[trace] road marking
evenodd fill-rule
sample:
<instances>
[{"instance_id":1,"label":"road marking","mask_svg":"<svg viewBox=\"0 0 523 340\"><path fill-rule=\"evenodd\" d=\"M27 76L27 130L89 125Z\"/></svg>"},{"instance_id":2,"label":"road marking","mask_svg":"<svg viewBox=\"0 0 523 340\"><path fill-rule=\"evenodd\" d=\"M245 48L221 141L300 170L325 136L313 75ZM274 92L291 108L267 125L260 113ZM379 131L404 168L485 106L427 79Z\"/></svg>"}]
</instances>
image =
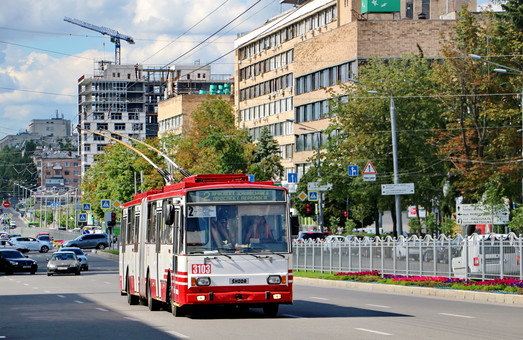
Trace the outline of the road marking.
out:
<instances>
[{"instance_id":1,"label":"road marking","mask_svg":"<svg viewBox=\"0 0 523 340\"><path fill-rule=\"evenodd\" d=\"M33 289L37 290L38 289L40 288L38 287L33 287Z\"/></svg>"},{"instance_id":2,"label":"road marking","mask_svg":"<svg viewBox=\"0 0 523 340\"><path fill-rule=\"evenodd\" d=\"M61 298L66 298L66 296L62 295L56 295Z\"/></svg>"},{"instance_id":3,"label":"road marking","mask_svg":"<svg viewBox=\"0 0 523 340\"><path fill-rule=\"evenodd\" d=\"M109 282L105 282L103 283L111 285L113 283Z\"/></svg>"},{"instance_id":4,"label":"road marking","mask_svg":"<svg viewBox=\"0 0 523 340\"><path fill-rule=\"evenodd\" d=\"M179 333L175 331L168 331L166 332L174 335L174 336L182 338L189 339L190 337L186 335Z\"/></svg>"},{"instance_id":5,"label":"road marking","mask_svg":"<svg viewBox=\"0 0 523 340\"><path fill-rule=\"evenodd\" d=\"M289 314L280 314L281 316L293 318L303 318L305 317Z\"/></svg>"},{"instance_id":6,"label":"road marking","mask_svg":"<svg viewBox=\"0 0 523 340\"><path fill-rule=\"evenodd\" d=\"M0 339L5 339L7 337L5 336L0 336Z\"/></svg>"},{"instance_id":7,"label":"road marking","mask_svg":"<svg viewBox=\"0 0 523 340\"><path fill-rule=\"evenodd\" d=\"M386 308L392 308L389 306L380 305L372 304L366 304L366 305L371 307Z\"/></svg>"},{"instance_id":8,"label":"road marking","mask_svg":"<svg viewBox=\"0 0 523 340\"><path fill-rule=\"evenodd\" d=\"M457 317L466 318L474 318L476 317L464 315L453 314L447 313L439 313L440 315L449 316Z\"/></svg>"},{"instance_id":9,"label":"road marking","mask_svg":"<svg viewBox=\"0 0 523 340\"><path fill-rule=\"evenodd\" d=\"M135 319L131 317L123 317L126 319L132 321L140 321L137 319Z\"/></svg>"},{"instance_id":10,"label":"road marking","mask_svg":"<svg viewBox=\"0 0 523 340\"><path fill-rule=\"evenodd\" d=\"M103 312L107 312L109 310L102 308L99 307L97 308L96 309Z\"/></svg>"},{"instance_id":11,"label":"road marking","mask_svg":"<svg viewBox=\"0 0 523 340\"><path fill-rule=\"evenodd\" d=\"M310 297L311 299L324 300L326 301L330 299L327 298L315 297Z\"/></svg>"},{"instance_id":12,"label":"road marking","mask_svg":"<svg viewBox=\"0 0 523 340\"><path fill-rule=\"evenodd\" d=\"M354 328L357 330L368 332L381 335L391 335L393 334L377 331L372 330L363 328Z\"/></svg>"},{"instance_id":13,"label":"road marking","mask_svg":"<svg viewBox=\"0 0 523 340\"><path fill-rule=\"evenodd\" d=\"M28 286L30 285L26 283L23 285Z\"/></svg>"},{"instance_id":14,"label":"road marking","mask_svg":"<svg viewBox=\"0 0 523 340\"><path fill-rule=\"evenodd\" d=\"M75 300L74 302L81 304L85 303L83 301Z\"/></svg>"}]
</instances>

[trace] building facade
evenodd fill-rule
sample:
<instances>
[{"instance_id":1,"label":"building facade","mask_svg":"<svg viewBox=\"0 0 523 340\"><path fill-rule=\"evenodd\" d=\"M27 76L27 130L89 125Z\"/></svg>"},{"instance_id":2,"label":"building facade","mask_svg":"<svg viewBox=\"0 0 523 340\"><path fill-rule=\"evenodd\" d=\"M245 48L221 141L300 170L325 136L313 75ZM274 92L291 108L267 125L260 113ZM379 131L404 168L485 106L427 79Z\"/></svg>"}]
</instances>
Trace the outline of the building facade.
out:
<instances>
[{"instance_id":1,"label":"building facade","mask_svg":"<svg viewBox=\"0 0 523 340\"><path fill-rule=\"evenodd\" d=\"M455 14L464 4L470 10L476 10L476 1L455 0L443 3L429 0L402 0L392 1L394 7L383 13L373 7L374 2L363 0L282 0L281 3L294 4L293 8L268 21L262 26L238 38L235 43L235 103L239 125L248 129L256 140L262 128L267 127L280 145L283 164L287 172L297 172L299 178L306 172L310 165L307 160L311 157L317 148L326 142L327 137L323 132L329 125L329 89L337 90L339 83L346 83L357 77L359 65L370 57L392 58L417 53L421 49L427 58L440 57L441 39L448 35L455 23Z\"/></svg>"},{"instance_id":2,"label":"building facade","mask_svg":"<svg viewBox=\"0 0 523 340\"><path fill-rule=\"evenodd\" d=\"M51 151L46 151L39 153L35 153L34 159L39 175L39 180L38 185L47 190L53 190L59 192L70 191L78 187L80 183L81 170L80 157L77 152Z\"/></svg>"}]
</instances>

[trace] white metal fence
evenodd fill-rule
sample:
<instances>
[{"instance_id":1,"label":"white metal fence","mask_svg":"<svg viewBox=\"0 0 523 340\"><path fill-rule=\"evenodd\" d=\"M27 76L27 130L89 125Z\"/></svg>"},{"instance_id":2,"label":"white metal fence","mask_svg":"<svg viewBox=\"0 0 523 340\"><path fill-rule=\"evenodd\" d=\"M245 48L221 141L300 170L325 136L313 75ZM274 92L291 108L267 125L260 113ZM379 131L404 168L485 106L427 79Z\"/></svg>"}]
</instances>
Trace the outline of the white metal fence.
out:
<instances>
[{"instance_id":1,"label":"white metal fence","mask_svg":"<svg viewBox=\"0 0 523 340\"><path fill-rule=\"evenodd\" d=\"M409 276L429 276L456 277L468 279L487 279L511 277L523 279L523 261L521 261L523 238L511 233L503 235L496 234L484 235L474 235L464 238L460 236L453 238L442 236L435 238L429 236L422 238L415 236L407 238L401 237L396 240L391 237L381 238L355 238L343 241L295 240L293 244L293 266L295 270L301 270L327 272L356 272L376 270L383 274L389 274Z\"/></svg>"}]
</instances>

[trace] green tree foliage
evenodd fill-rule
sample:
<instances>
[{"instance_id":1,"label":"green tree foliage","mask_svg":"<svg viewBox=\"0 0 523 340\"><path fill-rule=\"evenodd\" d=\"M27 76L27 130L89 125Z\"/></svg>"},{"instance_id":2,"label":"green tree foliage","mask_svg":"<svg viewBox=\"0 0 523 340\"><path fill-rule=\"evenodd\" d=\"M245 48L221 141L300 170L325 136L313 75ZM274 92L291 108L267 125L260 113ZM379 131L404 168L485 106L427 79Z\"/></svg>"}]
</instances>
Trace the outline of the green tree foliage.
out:
<instances>
[{"instance_id":1,"label":"green tree foliage","mask_svg":"<svg viewBox=\"0 0 523 340\"><path fill-rule=\"evenodd\" d=\"M228 102L220 98L210 97L198 106L192 113L190 118L185 121L186 128L181 138L177 138L172 141L178 164L194 174L217 173L238 173L246 171L251 157L253 146L246 130L239 130L236 126L232 107Z\"/></svg>"},{"instance_id":2,"label":"green tree foliage","mask_svg":"<svg viewBox=\"0 0 523 340\"><path fill-rule=\"evenodd\" d=\"M432 95L434 88L431 78L432 70L428 62L422 58L407 57L395 60L372 60L360 68L358 82L343 87L343 95L349 97L347 101L338 100L340 93L333 93L333 111L336 115L330 129L333 136L330 140L321 171L327 182L340 189L335 200L349 199L351 207L361 204L371 207L369 213L373 216L382 211L387 210L393 211L393 196L381 196L381 184L393 183L393 171L391 121L391 97L394 100L398 141L398 154L400 174L400 181L404 183L412 182L416 183L416 195L403 196L404 205L412 201L429 208L431 199L443 193L435 188L442 188L445 172L444 162L434 156L436 149L429 141L435 134L435 130L443 126L440 117L440 110L437 102ZM361 170L368 161L372 161L378 172L377 182L364 182L360 177L350 179L347 175L347 165L358 165ZM381 94L371 94L367 91L377 91Z\"/></svg>"},{"instance_id":3,"label":"green tree foliage","mask_svg":"<svg viewBox=\"0 0 523 340\"><path fill-rule=\"evenodd\" d=\"M453 40L445 44L443 51L445 58L441 64L436 66L433 80L438 86L446 126L433 141L439 147L438 154L450 160L453 185L457 188L457 193L473 199L478 199L486 189L487 184L491 178L495 178L507 188L507 193L512 198L517 197L520 186L516 185L521 176L517 159L521 154L521 134L517 132L521 125L521 113L517 97L512 93L521 93L521 86L515 88L510 82L509 75L495 75L493 65L465 57L469 54L485 55L506 54L510 55L511 43L500 33L506 31L507 22L490 16L479 18L464 10L456 27ZM495 58L495 62L504 63L503 58Z\"/></svg>"},{"instance_id":4,"label":"green tree foliage","mask_svg":"<svg viewBox=\"0 0 523 340\"><path fill-rule=\"evenodd\" d=\"M31 141L26 143L22 149L11 147L5 147L0 152L0 199L9 199L19 191L19 188L15 184L20 184L28 187L36 184L37 175L37 171L31 157L36 147L35 143Z\"/></svg>"},{"instance_id":5,"label":"green tree foliage","mask_svg":"<svg viewBox=\"0 0 523 340\"><path fill-rule=\"evenodd\" d=\"M254 174L257 181L276 180L280 180L284 173L284 169L281 163L280 149L278 143L271 135L269 130L266 126L261 132L260 137L255 150L253 160L249 168L249 173Z\"/></svg>"}]
</instances>

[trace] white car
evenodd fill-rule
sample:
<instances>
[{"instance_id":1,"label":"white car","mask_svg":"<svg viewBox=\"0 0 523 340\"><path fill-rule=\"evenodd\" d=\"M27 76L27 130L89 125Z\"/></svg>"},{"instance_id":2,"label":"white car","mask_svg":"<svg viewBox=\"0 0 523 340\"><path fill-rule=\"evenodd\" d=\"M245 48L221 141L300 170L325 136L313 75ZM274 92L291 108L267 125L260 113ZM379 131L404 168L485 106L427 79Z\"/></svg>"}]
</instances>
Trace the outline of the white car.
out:
<instances>
[{"instance_id":1,"label":"white car","mask_svg":"<svg viewBox=\"0 0 523 340\"><path fill-rule=\"evenodd\" d=\"M10 241L6 239L1 239L0 242L0 249L12 249L17 250L23 253L29 252L29 249L26 247L28 246L20 245L15 245Z\"/></svg>"},{"instance_id":2,"label":"white car","mask_svg":"<svg viewBox=\"0 0 523 340\"><path fill-rule=\"evenodd\" d=\"M53 249L52 243L48 242L39 240L33 237L14 237L10 239L11 243L16 246L26 246L29 250L34 251L38 251L42 253L46 253L51 249Z\"/></svg>"}]
</instances>

